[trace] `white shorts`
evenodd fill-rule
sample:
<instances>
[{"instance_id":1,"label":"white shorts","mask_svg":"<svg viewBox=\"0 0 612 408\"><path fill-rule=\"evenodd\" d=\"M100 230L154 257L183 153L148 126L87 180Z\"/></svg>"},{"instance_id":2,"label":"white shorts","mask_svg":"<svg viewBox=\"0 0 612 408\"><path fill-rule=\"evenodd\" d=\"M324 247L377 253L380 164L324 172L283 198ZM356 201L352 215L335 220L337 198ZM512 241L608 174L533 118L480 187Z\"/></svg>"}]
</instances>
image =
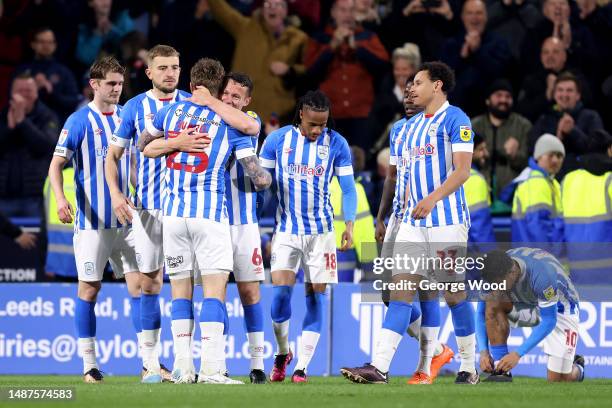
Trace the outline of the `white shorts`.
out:
<instances>
[{"instance_id":1,"label":"white shorts","mask_svg":"<svg viewBox=\"0 0 612 408\"><path fill-rule=\"evenodd\" d=\"M467 252L468 228L463 224L435 227L416 227L406 223L401 223L397 235L393 253L394 257L407 255L409 262L407 267L394 268L393 275L409 273L418 274L432 281L445 282L465 281L465 273L455 272L453 268L446 268L454 263L453 259L460 257L464 258Z\"/></svg>"},{"instance_id":2,"label":"white shorts","mask_svg":"<svg viewBox=\"0 0 612 408\"><path fill-rule=\"evenodd\" d=\"M549 355L549 363L551 359L557 360L566 360L572 363L576 352L576 345L578 340L579 330L579 319L578 314L565 314L557 313L557 324L553 330L542 342L543 348L543 352ZM567 364L560 364L566 371L550 370L564 374L571 371L572 364L569 364L569 370L567 370Z\"/></svg>"},{"instance_id":3,"label":"white shorts","mask_svg":"<svg viewBox=\"0 0 612 408\"><path fill-rule=\"evenodd\" d=\"M262 255L260 234L258 224L254 224L231 225L230 230L232 243L233 257L233 271L236 282L244 282L263 281L265 278Z\"/></svg>"},{"instance_id":4,"label":"white shorts","mask_svg":"<svg viewBox=\"0 0 612 408\"><path fill-rule=\"evenodd\" d=\"M397 217L393 214L391 214L386 230L382 246L381 253L381 258L389 258L393 256L393 249L400 227L402 223L400 218Z\"/></svg>"},{"instance_id":5,"label":"white shorts","mask_svg":"<svg viewBox=\"0 0 612 408\"><path fill-rule=\"evenodd\" d=\"M186 218L170 216L163 216L163 244L166 270L171 279L173 274L189 271L192 277L197 270L201 275L216 274L220 272L231 272L233 265L233 258L229 224L202 218Z\"/></svg>"},{"instance_id":6,"label":"white shorts","mask_svg":"<svg viewBox=\"0 0 612 408\"><path fill-rule=\"evenodd\" d=\"M132 211L133 217L132 226L134 234L136 258L140 272L147 273L153 272L162 268L164 264L164 258L162 242L163 238L162 234L163 218L162 210L156 209L139 209Z\"/></svg>"},{"instance_id":7,"label":"white shorts","mask_svg":"<svg viewBox=\"0 0 612 408\"><path fill-rule=\"evenodd\" d=\"M76 229L73 238L76 266L77 264L78 280L88 282L102 281L104 270L107 262L110 261L114 274L117 279L122 278L126 273L137 272L138 268L134 247L133 233L131 227L124 227L99 230L80 230Z\"/></svg>"},{"instance_id":8,"label":"white shorts","mask_svg":"<svg viewBox=\"0 0 612 408\"><path fill-rule=\"evenodd\" d=\"M311 235L295 235L283 232L276 232L272 240L271 249L272 254L271 265L271 271L290 270L296 274L300 265L304 271L304 281L310 283L338 283L336 253L336 240L334 232L332 231L321 234Z\"/></svg>"}]
</instances>

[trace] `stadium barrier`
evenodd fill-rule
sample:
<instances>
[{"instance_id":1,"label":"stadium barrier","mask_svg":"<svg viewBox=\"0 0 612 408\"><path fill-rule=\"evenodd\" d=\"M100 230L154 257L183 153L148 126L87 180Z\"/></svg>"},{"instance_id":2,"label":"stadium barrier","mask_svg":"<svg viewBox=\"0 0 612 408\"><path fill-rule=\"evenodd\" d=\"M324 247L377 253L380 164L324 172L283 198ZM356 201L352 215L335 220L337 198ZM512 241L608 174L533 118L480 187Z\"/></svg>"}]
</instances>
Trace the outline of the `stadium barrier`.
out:
<instances>
[{"instance_id":1,"label":"stadium barrier","mask_svg":"<svg viewBox=\"0 0 612 408\"><path fill-rule=\"evenodd\" d=\"M79 374L83 365L78 355L74 321L76 285L72 284L0 284L0 374ZM361 297L361 286L354 284L340 284L333 287L327 299L326 319L317 350L309 368L310 375L338 375L340 367L361 365L370 360L376 341L376 334L382 323L386 307L380 303L363 303ZM102 370L113 375L137 375L141 366L135 334L131 325L129 296L124 284L105 284L100 293L96 307L98 360ZM588 377L612 378L612 301L581 301L581 326L578 353L585 356ZM243 319L243 312L235 285L229 285L227 295L227 306L230 322L230 328L226 350L228 369L232 375L246 375L249 371L248 346ZM417 363L418 346L415 340L406 336L401 344L391 367L391 375L410 375ZM170 287L165 285L160 299L162 311L161 361L170 367L172 362L172 340L170 326ZM299 352L300 335L305 309L303 285L296 285L292 301L292 319L290 327L290 344L294 353ZM272 367L275 350L273 333L269 313L272 296L271 285L262 285L262 303L265 313L265 365L267 372ZM538 347L525 356L513 373L543 378L546 373L546 357ZM440 339L456 349L449 309L442 303ZM511 348L519 346L532 329L513 329L509 342ZM203 296L199 290L195 298L196 321ZM199 328L196 328L194 354L199 357ZM457 370L459 363L455 360L444 369ZM592 295L588 299L610 298L608 294Z\"/></svg>"}]
</instances>

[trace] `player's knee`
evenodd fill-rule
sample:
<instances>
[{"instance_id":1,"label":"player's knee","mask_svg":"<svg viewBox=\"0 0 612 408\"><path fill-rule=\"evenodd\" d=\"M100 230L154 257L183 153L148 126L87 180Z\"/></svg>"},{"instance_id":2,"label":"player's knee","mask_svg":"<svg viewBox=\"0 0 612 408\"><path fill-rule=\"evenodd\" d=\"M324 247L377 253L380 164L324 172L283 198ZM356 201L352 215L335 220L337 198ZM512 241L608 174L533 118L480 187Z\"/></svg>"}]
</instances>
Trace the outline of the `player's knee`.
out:
<instances>
[{"instance_id":1,"label":"player's knee","mask_svg":"<svg viewBox=\"0 0 612 408\"><path fill-rule=\"evenodd\" d=\"M315 293L325 293L327 285L327 284L323 283L319 284L313 283L308 283L305 285L306 295L309 295Z\"/></svg>"},{"instance_id":2,"label":"player's knee","mask_svg":"<svg viewBox=\"0 0 612 408\"><path fill-rule=\"evenodd\" d=\"M163 280L158 277L162 274L158 271L148 274L143 274L141 281L141 289L143 294L159 294L162 286Z\"/></svg>"},{"instance_id":3,"label":"player's knee","mask_svg":"<svg viewBox=\"0 0 612 408\"><path fill-rule=\"evenodd\" d=\"M83 300L90 302L95 301L100 290L101 286L101 282L79 282L78 293L78 297Z\"/></svg>"},{"instance_id":4,"label":"player's knee","mask_svg":"<svg viewBox=\"0 0 612 408\"><path fill-rule=\"evenodd\" d=\"M238 289L240 298L243 305L250 305L260 302L260 297L259 284L255 282L242 283L238 282Z\"/></svg>"}]
</instances>

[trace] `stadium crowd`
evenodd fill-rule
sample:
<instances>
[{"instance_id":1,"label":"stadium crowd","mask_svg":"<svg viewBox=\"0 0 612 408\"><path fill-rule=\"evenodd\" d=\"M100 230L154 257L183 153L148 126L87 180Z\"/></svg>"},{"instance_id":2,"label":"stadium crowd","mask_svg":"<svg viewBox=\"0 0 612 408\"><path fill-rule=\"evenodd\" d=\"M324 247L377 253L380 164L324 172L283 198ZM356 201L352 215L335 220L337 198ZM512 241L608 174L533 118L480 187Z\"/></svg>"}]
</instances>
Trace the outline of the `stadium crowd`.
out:
<instances>
[{"instance_id":1,"label":"stadium crowd","mask_svg":"<svg viewBox=\"0 0 612 408\"><path fill-rule=\"evenodd\" d=\"M127 69L121 102L151 88L145 73L147 49L156 44L170 44L181 53L180 89L189 89L188 69L201 57L217 58L229 70L249 74L255 87L249 108L258 113L265 129L260 138L291 121L297 98L310 89L319 88L331 98L333 125L351 144L356 177L362 187L372 216L381 220L378 207L389 163L388 135L392 124L403 116L404 84L424 61L441 60L455 70L456 84L448 99L471 116L475 134L474 181L466 193L474 216L484 202L489 209L483 220L490 223L491 214L512 214L512 239L520 242L585 241L589 235L576 230L577 220L593 217L594 222L611 219L612 125L612 45L612 3L608 0L263 0L159 0L143 2L131 0L0 0L0 214L6 217L37 217L44 214L44 183L60 130L68 115L92 99L87 69L100 55L115 55ZM34 239L1 218L0 228L25 249L34 246ZM595 214L582 207L602 201L602 210ZM595 239L612 241L610 229ZM366 232L374 239L370 216ZM560 183L570 178L564 193Z\"/></svg>"}]
</instances>

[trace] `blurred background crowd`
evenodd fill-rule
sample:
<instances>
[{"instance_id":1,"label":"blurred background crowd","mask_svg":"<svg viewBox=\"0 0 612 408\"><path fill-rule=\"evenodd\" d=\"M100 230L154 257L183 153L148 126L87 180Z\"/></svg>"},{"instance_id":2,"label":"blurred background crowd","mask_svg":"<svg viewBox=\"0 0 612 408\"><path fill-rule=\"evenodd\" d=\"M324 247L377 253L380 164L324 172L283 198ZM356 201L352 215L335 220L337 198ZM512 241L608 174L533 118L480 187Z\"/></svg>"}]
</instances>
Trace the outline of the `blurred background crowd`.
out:
<instances>
[{"instance_id":1,"label":"blurred background crowd","mask_svg":"<svg viewBox=\"0 0 612 408\"><path fill-rule=\"evenodd\" d=\"M583 204L603 200L605 220L612 219L609 178L612 139L606 130L612 129L612 5L609 0L171 0L0 0L0 215L0 229L25 249L37 243L3 217L44 217L44 184L50 159L60 131L67 116L91 99L87 69L99 55L114 54L127 68L122 102L151 88L145 73L146 49L158 43L171 45L181 53L181 89L188 89L188 68L201 57L218 58L228 70L246 72L255 82L251 108L261 116L265 128L260 137L291 121L297 97L309 89L320 88L331 98L334 128L346 137L352 147L355 170L372 218L376 217L383 184L389 165L388 133L392 123L402 117L403 86L423 61L442 60L455 70L457 85L448 98L470 115L477 140L473 167L490 213L524 221L530 205L539 211L544 204L550 213L516 229L550 231L550 220L564 217L559 183L567 174L595 165L589 174L604 178L602 191L584 190ZM518 189L535 171L543 173L546 184ZM567 239L553 231L522 239ZM544 133L556 140L544 140L538 150L537 143ZM575 185L591 185L581 180Z\"/></svg>"}]
</instances>

